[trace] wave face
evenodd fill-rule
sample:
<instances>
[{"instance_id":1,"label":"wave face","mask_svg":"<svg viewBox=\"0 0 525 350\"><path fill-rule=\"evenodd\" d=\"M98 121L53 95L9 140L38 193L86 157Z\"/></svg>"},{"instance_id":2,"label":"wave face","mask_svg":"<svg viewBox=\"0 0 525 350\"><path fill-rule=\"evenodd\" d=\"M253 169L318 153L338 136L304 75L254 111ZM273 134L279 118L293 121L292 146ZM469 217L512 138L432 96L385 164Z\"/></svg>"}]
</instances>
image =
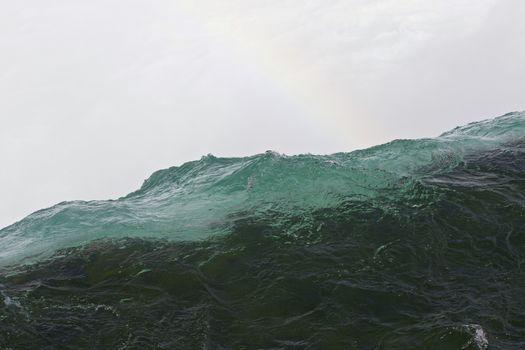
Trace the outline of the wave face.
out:
<instances>
[{"instance_id":1,"label":"wave face","mask_svg":"<svg viewBox=\"0 0 525 350\"><path fill-rule=\"evenodd\" d=\"M285 156L272 152L244 158L217 158L212 156L154 173L139 190L117 200L65 202L37 212L0 231L0 346L14 348L98 348L321 349L334 348L357 349L525 349L525 166L525 114L515 112L492 120L461 126L434 139L400 140L365 150L322 156Z\"/></svg>"}]
</instances>

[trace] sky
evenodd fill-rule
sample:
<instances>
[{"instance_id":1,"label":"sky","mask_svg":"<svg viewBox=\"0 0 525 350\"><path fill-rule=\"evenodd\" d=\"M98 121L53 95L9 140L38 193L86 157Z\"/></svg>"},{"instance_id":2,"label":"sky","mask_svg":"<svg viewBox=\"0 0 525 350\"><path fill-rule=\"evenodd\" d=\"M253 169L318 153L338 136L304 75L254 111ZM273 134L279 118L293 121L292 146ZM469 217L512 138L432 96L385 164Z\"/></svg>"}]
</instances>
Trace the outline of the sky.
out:
<instances>
[{"instance_id":1,"label":"sky","mask_svg":"<svg viewBox=\"0 0 525 350\"><path fill-rule=\"evenodd\" d=\"M458 125L525 109L525 1L518 0L172 0L19 0L0 3L0 227L7 226L36 210L64 201L117 198L137 189L153 171L200 158L209 153L219 156L244 156L271 150L287 154L311 153L322 154L354 150L401 138L433 137Z\"/></svg>"}]
</instances>

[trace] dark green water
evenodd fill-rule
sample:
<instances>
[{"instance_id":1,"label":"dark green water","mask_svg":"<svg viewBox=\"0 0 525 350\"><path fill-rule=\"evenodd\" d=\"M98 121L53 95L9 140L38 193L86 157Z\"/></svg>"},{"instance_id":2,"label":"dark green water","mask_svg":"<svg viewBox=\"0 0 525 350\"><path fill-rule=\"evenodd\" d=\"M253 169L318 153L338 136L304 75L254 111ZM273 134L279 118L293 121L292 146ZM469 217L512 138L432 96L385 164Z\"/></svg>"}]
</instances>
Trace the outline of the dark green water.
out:
<instances>
[{"instance_id":1,"label":"dark green water","mask_svg":"<svg viewBox=\"0 0 525 350\"><path fill-rule=\"evenodd\" d=\"M499 118L458 128L435 139L401 140L366 150L323 156L308 155L289 157L271 153L242 158L216 158L212 156L153 174L138 191L114 201L68 202L35 213L0 232L0 349L432 349L525 349L525 113L512 113Z\"/></svg>"}]
</instances>

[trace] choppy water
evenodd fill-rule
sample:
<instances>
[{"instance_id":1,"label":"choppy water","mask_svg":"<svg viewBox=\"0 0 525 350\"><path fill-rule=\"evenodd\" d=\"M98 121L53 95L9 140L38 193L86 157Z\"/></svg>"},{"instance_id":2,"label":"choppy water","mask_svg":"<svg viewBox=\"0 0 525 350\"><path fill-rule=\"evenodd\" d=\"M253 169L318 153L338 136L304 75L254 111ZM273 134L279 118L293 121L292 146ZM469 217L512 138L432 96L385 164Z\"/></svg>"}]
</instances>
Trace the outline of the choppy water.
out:
<instances>
[{"instance_id":1,"label":"choppy water","mask_svg":"<svg viewBox=\"0 0 525 350\"><path fill-rule=\"evenodd\" d=\"M0 348L27 349L367 349L525 349L525 113L511 113L498 118L457 128L434 139L402 140L360 151L323 156L284 156L272 152L245 158L216 158L212 156L154 173L138 191L113 201L65 202L36 213L0 231Z\"/></svg>"}]
</instances>

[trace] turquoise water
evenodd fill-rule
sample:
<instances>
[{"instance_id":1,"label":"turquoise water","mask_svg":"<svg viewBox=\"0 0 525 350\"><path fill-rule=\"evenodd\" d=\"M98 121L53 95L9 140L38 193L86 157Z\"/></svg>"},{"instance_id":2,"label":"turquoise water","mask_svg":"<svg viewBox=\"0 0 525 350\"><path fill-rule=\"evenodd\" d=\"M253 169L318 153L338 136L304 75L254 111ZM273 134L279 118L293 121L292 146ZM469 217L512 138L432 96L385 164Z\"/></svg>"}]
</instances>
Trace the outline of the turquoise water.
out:
<instances>
[{"instance_id":1,"label":"turquoise water","mask_svg":"<svg viewBox=\"0 0 525 350\"><path fill-rule=\"evenodd\" d=\"M139 190L117 200L64 202L37 212L0 231L0 314L0 346L15 348L85 348L328 349L521 349L525 347L525 280L521 265L525 257L525 114L516 112L491 120L459 127L433 139L401 140L363 150L323 156L311 155L287 156L272 152L241 158L208 157L154 173Z\"/></svg>"}]
</instances>

